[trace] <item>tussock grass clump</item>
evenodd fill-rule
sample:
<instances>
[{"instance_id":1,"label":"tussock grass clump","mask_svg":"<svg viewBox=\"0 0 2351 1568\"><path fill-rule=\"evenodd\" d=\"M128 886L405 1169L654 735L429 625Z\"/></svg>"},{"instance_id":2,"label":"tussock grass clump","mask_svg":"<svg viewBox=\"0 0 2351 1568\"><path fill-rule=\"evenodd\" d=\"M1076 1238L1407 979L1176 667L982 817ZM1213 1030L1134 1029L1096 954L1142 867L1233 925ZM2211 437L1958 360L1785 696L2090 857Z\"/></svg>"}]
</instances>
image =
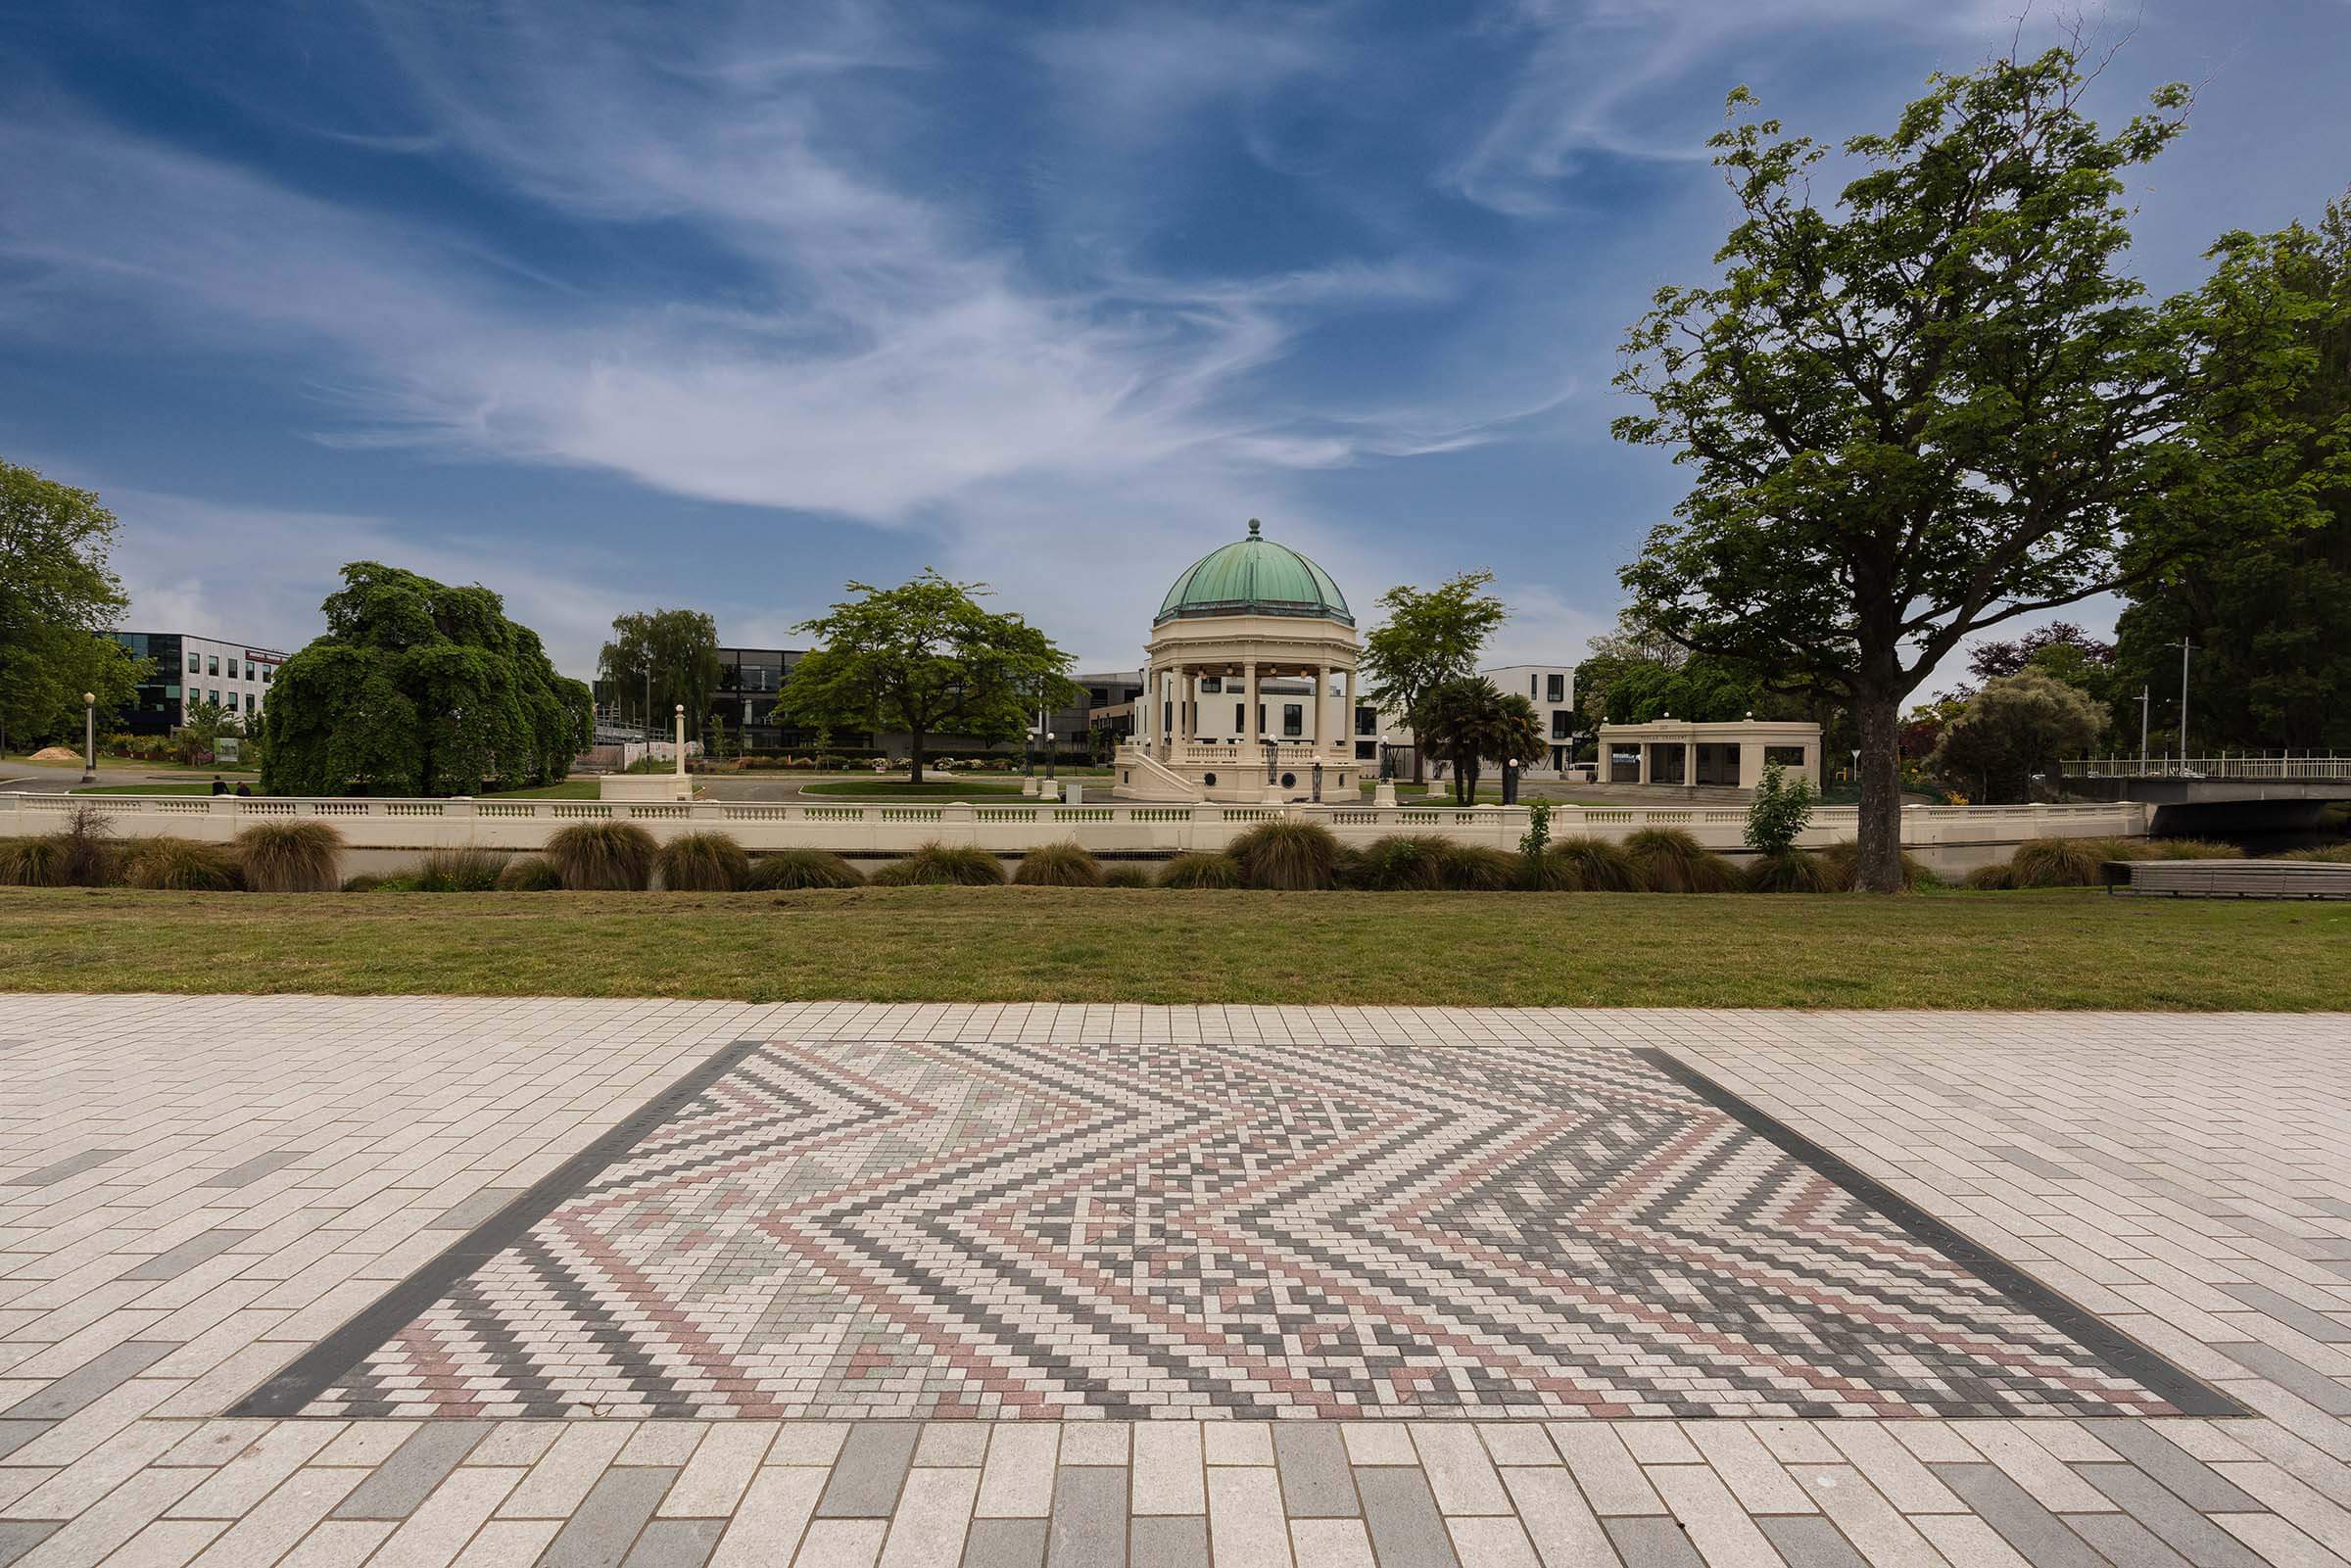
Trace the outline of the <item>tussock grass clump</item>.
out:
<instances>
[{"instance_id":1,"label":"tussock grass clump","mask_svg":"<svg viewBox=\"0 0 2351 1568\"><path fill-rule=\"evenodd\" d=\"M2351 864L2351 843L2346 843L2301 849L2289 852L2280 858L2296 861L2340 864Z\"/></svg>"},{"instance_id":2,"label":"tussock grass clump","mask_svg":"<svg viewBox=\"0 0 2351 1568\"><path fill-rule=\"evenodd\" d=\"M1746 869L1745 880L1748 890L1760 893L1816 893L1828 890L1818 857L1807 851L1791 848L1777 852L1758 854Z\"/></svg>"},{"instance_id":3,"label":"tussock grass clump","mask_svg":"<svg viewBox=\"0 0 2351 1568\"><path fill-rule=\"evenodd\" d=\"M869 878L875 885L943 884L948 885L1001 885L1006 879L1001 863L993 855L975 846L948 844L932 840L901 859L885 864Z\"/></svg>"},{"instance_id":4,"label":"tussock grass clump","mask_svg":"<svg viewBox=\"0 0 2351 1568\"><path fill-rule=\"evenodd\" d=\"M1074 841L1043 845L1026 854L1019 863L1012 880L1017 884L1034 886L1092 887L1104 885L1104 872L1095 857Z\"/></svg>"},{"instance_id":5,"label":"tussock grass clump","mask_svg":"<svg viewBox=\"0 0 2351 1568\"><path fill-rule=\"evenodd\" d=\"M506 853L470 846L437 848L427 854L412 877L406 879L416 890L434 892L476 892L496 890L508 857Z\"/></svg>"},{"instance_id":6,"label":"tussock grass clump","mask_svg":"<svg viewBox=\"0 0 2351 1568\"><path fill-rule=\"evenodd\" d=\"M340 887L339 865L344 839L332 823L313 821L259 822L238 833L232 843L248 889L258 892L296 892L332 891Z\"/></svg>"},{"instance_id":7,"label":"tussock grass clump","mask_svg":"<svg viewBox=\"0 0 2351 1568\"><path fill-rule=\"evenodd\" d=\"M648 884L659 848L649 832L635 823L605 820L573 823L551 835L544 852L567 890L644 890Z\"/></svg>"},{"instance_id":8,"label":"tussock grass clump","mask_svg":"<svg viewBox=\"0 0 2351 1568\"><path fill-rule=\"evenodd\" d=\"M520 855L507 860L498 874L496 888L501 891L548 891L560 889L562 885L561 876L554 866L542 855Z\"/></svg>"},{"instance_id":9,"label":"tussock grass clump","mask_svg":"<svg viewBox=\"0 0 2351 1568\"><path fill-rule=\"evenodd\" d=\"M655 858L663 888L673 891L736 891L746 885L750 873L749 856L736 839L720 832L698 832L680 835L662 844Z\"/></svg>"},{"instance_id":10,"label":"tussock grass clump","mask_svg":"<svg viewBox=\"0 0 2351 1568\"><path fill-rule=\"evenodd\" d=\"M1103 869L1101 886L1117 888L1149 888L1155 885L1152 876L1145 867L1129 863L1111 865Z\"/></svg>"},{"instance_id":11,"label":"tussock grass clump","mask_svg":"<svg viewBox=\"0 0 2351 1568\"><path fill-rule=\"evenodd\" d=\"M1962 883L1963 887L1974 890L2013 890L2016 886L2014 872L2010 862L2000 862L1976 868L1965 875Z\"/></svg>"},{"instance_id":12,"label":"tussock grass clump","mask_svg":"<svg viewBox=\"0 0 2351 1568\"><path fill-rule=\"evenodd\" d=\"M2034 840L2021 845L2008 862L2011 887L2091 886L2099 883L2102 863L2148 858L2142 842L2114 838L2061 838Z\"/></svg>"},{"instance_id":13,"label":"tussock grass clump","mask_svg":"<svg viewBox=\"0 0 2351 1568\"><path fill-rule=\"evenodd\" d=\"M1724 857L1708 849L1684 829L1650 828L1629 834L1623 846L1650 891L1670 893L1718 893L1738 889L1742 879L1736 868Z\"/></svg>"},{"instance_id":14,"label":"tussock grass clump","mask_svg":"<svg viewBox=\"0 0 2351 1568\"><path fill-rule=\"evenodd\" d=\"M1443 887L1454 890L1485 892L1509 890L1522 885L1526 875L1521 855L1491 846L1448 842L1440 862Z\"/></svg>"},{"instance_id":15,"label":"tussock grass clump","mask_svg":"<svg viewBox=\"0 0 2351 1568\"><path fill-rule=\"evenodd\" d=\"M168 835L158 835L128 843L122 858L122 879L129 887L152 890L233 891L243 885L236 858L223 846Z\"/></svg>"},{"instance_id":16,"label":"tussock grass clump","mask_svg":"<svg viewBox=\"0 0 2351 1568\"><path fill-rule=\"evenodd\" d=\"M2148 858L2163 860L2243 859L2245 853L2241 846L2217 841L2189 838L2147 839Z\"/></svg>"},{"instance_id":17,"label":"tussock grass clump","mask_svg":"<svg viewBox=\"0 0 2351 1568\"><path fill-rule=\"evenodd\" d=\"M1235 838L1226 851L1239 866L1246 886L1276 890L1315 890L1333 886L1341 849L1336 836L1319 823L1284 816L1259 823Z\"/></svg>"},{"instance_id":18,"label":"tussock grass clump","mask_svg":"<svg viewBox=\"0 0 2351 1568\"><path fill-rule=\"evenodd\" d=\"M1848 839L1839 841L1817 852L1825 891L1853 891L1857 885L1858 847L1856 841ZM1925 864L1906 851L1900 853L1901 890L1913 891L1922 886L1936 884L1939 880Z\"/></svg>"},{"instance_id":19,"label":"tussock grass clump","mask_svg":"<svg viewBox=\"0 0 2351 1568\"><path fill-rule=\"evenodd\" d=\"M1529 875L1543 878L1542 884L1556 890L1601 892L1629 892L1647 889L1642 870L1623 845L1611 839L1589 835L1570 835L1554 840L1547 850L1544 868Z\"/></svg>"},{"instance_id":20,"label":"tussock grass clump","mask_svg":"<svg viewBox=\"0 0 2351 1568\"><path fill-rule=\"evenodd\" d=\"M792 848L762 856L752 861L746 887L763 891L788 891L864 886L867 878L843 858L830 851L812 848Z\"/></svg>"},{"instance_id":21,"label":"tussock grass clump","mask_svg":"<svg viewBox=\"0 0 2351 1568\"><path fill-rule=\"evenodd\" d=\"M1345 880L1351 885L1377 891L1434 891L1445 886L1445 840L1436 835L1392 834L1383 836L1345 857Z\"/></svg>"},{"instance_id":22,"label":"tussock grass clump","mask_svg":"<svg viewBox=\"0 0 2351 1568\"><path fill-rule=\"evenodd\" d=\"M92 805L75 806L58 832L0 841L0 884L42 887L109 885L120 879L121 848L112 837L112 817Z\"/></svg>"},{"instance_id":23,"label":"tussock grass clump","mask_svg":"<svg viewBox=\"0 0 2351 1568\"><path fill-rule=\"evenodd\" d=\"M1166 862L1159 874L1157 886L1174 889L1230 889L1244 886L1245 880L1241 867L1229 854L1193 852L1178 855Z\"/></svg>"},{"instance_id":24,"label":"tussock grass clump","mask_svg":"<svg viewBox=\"0 0 2351 1568\"><path fill-rule=\"evenodd\" d=\"M405 879L392 878L378 874L360 874L345 879L341 885L341 891L347 893L367 893L405 885Z\"/></svg>"}]
</instances>

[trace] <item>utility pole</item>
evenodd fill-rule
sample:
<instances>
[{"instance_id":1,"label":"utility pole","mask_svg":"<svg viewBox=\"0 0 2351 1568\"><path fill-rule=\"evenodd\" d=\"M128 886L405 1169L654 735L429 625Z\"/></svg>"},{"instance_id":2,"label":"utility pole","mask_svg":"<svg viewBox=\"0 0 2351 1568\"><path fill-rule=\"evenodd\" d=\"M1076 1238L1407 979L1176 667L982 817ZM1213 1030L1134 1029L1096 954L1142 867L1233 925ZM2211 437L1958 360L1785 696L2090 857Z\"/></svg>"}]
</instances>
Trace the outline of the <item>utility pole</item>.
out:
<instances>
[{"instance_id":1,"label":"utility pole","mask_svg":"<svg viewBox=\"0 0 2351 1568\"><path fill-rule=\"evenodd\" d=\"M2139 754L2139 762L2143 773L2148 757L2149 730L2149 714L2152 689L2142 683L2142 693L2139 699L2142 711L2141 739Z\"/></svg>"},{"instance_id":2,"label":"utility pole","mask_svg":"<svg viewBox=\"0 0 2351 1568\"><path fill-rule=\"evenodd\" d=\"M2183 655L2179 733L2180 756L2183 773L2186 768L2188 753L2188 705L2189 652L2192 645L2189 639L2183 635L2181 645Z\"/></svg>"}]
</instances>

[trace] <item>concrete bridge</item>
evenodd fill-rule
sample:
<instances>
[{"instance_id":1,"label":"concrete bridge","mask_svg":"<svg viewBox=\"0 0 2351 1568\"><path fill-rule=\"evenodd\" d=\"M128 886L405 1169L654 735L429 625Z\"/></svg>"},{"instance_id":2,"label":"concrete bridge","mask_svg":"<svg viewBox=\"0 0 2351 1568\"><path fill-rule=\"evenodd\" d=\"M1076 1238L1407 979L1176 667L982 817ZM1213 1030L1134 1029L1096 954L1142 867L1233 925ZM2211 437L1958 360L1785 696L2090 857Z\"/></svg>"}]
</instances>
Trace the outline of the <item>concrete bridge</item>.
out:
<instances>
[{"instance_id":1,"label":"concrete bridge","mask_svg":"<svg viewBox=\"0 0 2351 1568\"><path fill-rule=\"evenodd\" d=\"M2242 832L2305 831L2316 827L2327 802L2351 800L2351 756L2247 754L2197 758L2092 758L2062 762L2061 781L2066 794L2096 800L2140 802L2153 808L2153 833L2221 836Z\"/></svg>"}]
</instances>

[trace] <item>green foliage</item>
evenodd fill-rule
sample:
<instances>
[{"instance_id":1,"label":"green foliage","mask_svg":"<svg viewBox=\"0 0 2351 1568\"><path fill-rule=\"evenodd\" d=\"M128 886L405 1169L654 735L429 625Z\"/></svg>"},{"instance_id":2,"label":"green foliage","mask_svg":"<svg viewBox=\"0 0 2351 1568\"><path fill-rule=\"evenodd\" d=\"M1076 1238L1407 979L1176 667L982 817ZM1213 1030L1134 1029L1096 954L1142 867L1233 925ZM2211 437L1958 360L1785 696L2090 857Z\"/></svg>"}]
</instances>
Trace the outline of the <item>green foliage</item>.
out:
<instances>
[{"instance_id":1,"label":"green foliage","mask_svg":"<svg viewBox=\"0 0 2351 1568\"><path fill-rule=\"evenodd\" d=\"M1424 693L1415 728L1419 750L1448 762L1453 766L1456 800L1463 805L1473 804L1482 759L1526 761L1544 754L1546 743L1532 704L1525 696L1500 691L1491 682L1475 677L1450 681Z\"/></svg>"},{"instance_id":2,"label":"green foliage","mask_svg":"<svg viewBox=\"0 0 2351 1568\"><path fill-rule=\"evenodd\" d=\"M1445 887L1452 890L1485 892L1502 891L1523 886L1527 874L1522 856L1496 847L1447 840L1439 865Z\"/></svg>"},{"instance_id":3,"label":"green foliage","mask_svg":"<svg viewBox=\"0 0 2351 1568\"><path fill-rule=\"evenodd\" d=\"M1446 841L1438 835L1385 835L1361 848L1359 860L1351 860L1346 880L1349 885L1374 891L1432 891L1446 886L1442 854Z\"/></svg>"},{"instance_id":4,"label":"green foliage","mask_svg":"<svg viewBox=\"0 0 2351 1568\"><path fill-rule=\"evenodd\" d=\"M1813 205L1810 177L1830 150L1754 117L1745 89L1731 97L1739 120L1710 143L1745 214L1722 247L1719 285L1666 288L1628 336L1619 385L1650 407L1613 425L1622 440L1668 447L1695 468L1693 488L1623 576L1644 615L1685 644L1769 670L1777 684L1845 698L1858 723L1865 885L1886 892L1899 884L1896 719L1905 696L1977 628L2063 604L2150 572L2190 539L2219 529L2275 527L2269 507L2229 504L2252 489L2238 465L2200 463L2183 430L2203 409L2193 307L2150 308L2120 259L2130 239L2124 178L2180 133L2188 90L2174 84L2111 138L2081 114L2085 76L2068 51L1995 61L1967 73L1937 74L1889 134L1854 137L1843 151L1861 169L1828 209Z\"/></svg>"},{"instance_id":5,"label":"green foliage","mask_svg":"<svg viewBox=\"0 0 2351 1568\"><path fill-rule=\"evenodd\" d=\"M473 846L440 847L427 853L413 877L407 879L416 890L431 892L477 892L497 889L509 857L506 853Z\"/></svg>"},{"instance_id":6,"label":"green foliage","mask_svg":"<svg viewBox=\"0 0 2351 1568\"><path fill-rule=\"evenodd\" d=\"M502 597L481 586L455 588L370 561L344 567L345 588L324 600L327 633L286 660L264 711L264 788L270 794L341 794L358 784L376 794L472 795L487 787L538 787L563 780L571 759L592 736L592 699L585 684L557 675L535 633L505 618Z\"/></svg>"},{"instance_id":7,"label":"green foliage","mask_svg":"<svg viewBox=\"0 0 2351 1568\"><path fill-rule=\"evenodd\" d=\"M208 764L218 753L218 742L222 736L244 736L245 725L241 714L222 703L208 699L200 702L183 702L181 726L173 737L179 759L191 765Z\"/></svg>"},{"instance_id":8,"label":"green foliage","mask_svg":"<svg viewBox=\"0 0 2351 1568\"><path fill-rule=\"evenodd\" d=\"M888 862L871 874L871 883L884 886L930 884L977 886L1002 884L1007 879L1001 863L995 856L973 845L953 845L933 840L900 859Z\"/></svg>"},{"instance_id":9,"label":"green foliage","mask_svg":"<svg viewBox=\"0 0 2351 1568\"><path fill-rule=\"evenodd\" d=\"M1436 688L1473 675L1482 645L1509 615L1502 599L1485 592L1494 579L1492 571L1461 573L1433 590L1423 591L1407 586L1394 587L1378 599L1386 619L1365 638L1360 667L1367 682L1367 699L1380 708L1403 715L1418 736L1425 720L1423 701ZM1421 781L1424 755L1415 747L1415 782Z\"/></svg>"},{"instance_id":10,"label":"green foliage","mask_svg":"<svg viewBox=\"0 0 2351 1568\"><path fill-rule=\"evenodd\" d=\"M1145 867L1130 863L1122 863L1103 868L1101 886L1105 887L1134 889L1154 887L1155 883L1152 875Z\"/></svg>"},{"instance_id":11,"label":"green foliage","mask_svg":"<svg viewBox=\"0 0 2351 1568\"><path fill-rule=\"evenodd\" d=\"M1032 886L1068 886L1090 887L1104 885L1104 874L1096 858L1074 841L1042 845L1030 851L1019 862L1013 880L1016 884Z\"/></svg>"},{"instance_id":12,"label":"green foliage","mask_svg":"<svg viewBox=\"0 0 2351 1568\"><path fill-rule=\"evenodd\" d=\"M644 827L629 821L592 820L570 824L551 835L543 852L567 890L641 890L648 886L658 851L654 838Z\"/></svg>"},{"instance_id":13,"label":"green foliage","mask_svg":"<svg viewBox=\"0 0 2351 1568\"><path fill-rule=\"evenodd\" d=\"M1963 789L1977 804L2029 801L2033 775L2055 779L2060 760L2092 751L2105 724L2099 705L2085 691L2030 664L2014 676L1991 680L1943 730L1928 769L1951 787Z\"/></svg>"},{"instance_id":14,"label":"green foliage","mask_svg":"<svg viewBox=\"0 0 2351 1568\"><path fill-rule=\"evenodd\" d=\"M96 494L49 481L30 468L0 461L0 730L15 747L68 736L77 745L84 732L84 691L94 694L102 721L130 701L147 663L132 657L126 646L104 636L129 604L109 560L120 527Z\"/></svg>"},{"instance_id":15,"label":"green foliage","mask_svg":"<svg viewBox=\"0 0 2351 1568\"><path fill-rule=\"evenodd\" d=\"M2160 860L2196 860L2244 858L2245 852L2241 846L2218 841L2184 838L2144 839L2149 858Z\"/></svg>"},{"instance_id":16,"label":"green foliage","mask_svg":"<svg viewBox=\"0 0 2351 1568\"><path fill-rule=\"evenodd\" d=\"M847 888L865 885L865 876L837 853L813 848L793 848L760 856L752 861L747 886L753 890L772 891Z\"/></svg>"},{"instance_id":17,"label":"green foliage","mask_svg":"<svg viewBox=\"0 0 2351 1568\"><path fill-rule=\"evenodd\" d=\"M122 848L112 836L112 818L97 808L86 804L73 807L60 831L41 835L0 841L0 885L62 887L111 885L120 880Z\"/></svg>"},{"instance_id":18,"label":"green foliage","mask_svg":"<svg viewBox=\"0 0 2351 1568\"><path fill-rule=\"evenodd\" d=\"M1520 842L1520 854L1531 862L1540 863L1551 841L1551 824L1555 809L1552 802L1542 799L1535 799L1527 804L1529 826Z\"/></svg>"},{"instance_id":19,"label":"green foliage","mask_svg":"<svg viewBox=\"0 0 2351 1568\"><path fill-rule=\"evenodd\" d=\"M500 870L497 880L497 890L511 892L529 892L557 890L563 885L561 876L555 866L543 855L521 855L508 860Z\"/></svg>"},{"instance_id":20,"label":"green foliage","mask_svg":"<svg viewBox=\"0 0 2351 1568\"><path fill-rule=\"evenodd\" d=\"M2281 858L2298 861L2337 864L2351 864L2351 843L2345 843L2301 849L2286 853Z\"/></svg>"},{"instance_id":21,"label":"green foliage","mask_svg":"<svg viewBox=\"0 0 2351 1568\"><path fill-rule=\"evenodd\" d=\"M648 729L664 736L671 733L675 706L685 706L690 739L697 735L722 674L716 621L708 613L680 609L620 614L612 623L613 636L599 650L599 677L610 685L612 697L622 712L638 712ZM648 675L651 707L646 707Z\"/></svg>"},{"instance_id":22,"label":"green foliage","mask_svg":"<svg viewBox=\"0 0 2351 1568\"><path fill-rule=\"evenodd\" d=\"M1771 858L1783 855L1808 827L1817 795L1808 777L1799 776L1790 783L1780 762L1765 762L1756 790L1749 808L1743 835L1746 843Z\"/></svg>"},{"instance_id":23,"label":"green foliage","mask_svg":"<svg viewBox=\"0 0 2351 1568\"><path fill-rule=\"evenodd\" d=\"M1591 835L1571 835L1555 841L1541 866L1528 868L1528 880L1537 886L1565 891L1613 892L1642 891L1646 886L1640 868L1623 845L1612 839Z\"/></svg>"},{"instance_id":24,"label":"green foliage","mask_svg":"<svg viewBox=\"0 0 2351 1568\"><path fill-rule=\"evenodd\" d=\"M1607 688L1606 721L1613 724L1645 723L1662 717L1701 722L1735 722L1767 703L1759 678L1751 667L1713 655L1696 655L1672 667L1655 663L1624 664Z\"/></svg>"},{"instance_id":25,"label":"green foliage","mask_svg":"<svg viewBox=\"0 0 2351 1568\"><path fill-rule=\"evenodd\" d=\"M1695 836L1682 829L1651 828L1632 832L1624 841L1624 848L1645 885L1652 891L1667 893L1716 893L1736 890L1743 882L1739 872L1725 857L1703 846Z\"/></svg>"},{"instance_id":26,"label":"green foliage","mask_svg":"<svg viewBox=\"0 0 2351 1568\"><path fill-rule=\"evenodd\" d=\"M1245 886L1278 890L1307 890L1332 887L1339 856L1339 841L1322 824L1283 815L1257 824L1236 836L1226 851L1240 868Z\"/></svg>"},{"instance_id":27,"label":"green foliage","mask_svg":"<svg viewBox=\"0 0 2351 1568\"><path fill-rule=\"evenodd\" d=\"M1745 870L1745 884L1749 891L1762 893L1815 893L1829 890L1818 856L1802 850L1783 846L1777 849L1764 851L1753 858Z\"/></svg>"},{"instance_id":28,"label":"green foliage","mask_svg":"<svg viewBox=\"0 0 2351 1568\"><path fill-rule=\"evenodd\" d=\"M926 741L933 733L965 733L994 741L1020 735L1038 706L1060 706L1076 699L1079 689L1066 678L1072 658L1017 614L990 614L976 601L985 587L956 583L932 570L891 590L852 581L847 588L859 597L834 604L829 614L799 624L824 644L793 667L774 708L779 720L817 730L829 727L906 732L912 742L912 783L921 784Z\"/></svg>"},{"instance_id":29,"label":"green foliage","mask_svg":"<svg viewBox=\"0 0 2351 1568\"><path fill-rule=\"evenodd\" d=\"M655 859L663 888L674 891L734 891L746 887L750 874L750 859L740 843L730 835L716 832L696 832L679 835L662 844Z\"/></svg>"},{"instance_id":30,"label":"green foliage","mask_svg":"<svg viewBox=\"0 0 2351 1568\"><path fill-rule=\"evenodd\" d=\"M1158 887L1171 889L1231 889L1245 886L1245 879L1241 867L1228 853L1192 852L1174 856L1161 868L1157 880Z\"/></svg>"},{"instance_id":31,"label":"green foliage","mask_svg":"<svg viewBox=\"0 0 2351 1568\"><path fill-rule=\"evenodd\" d=\"M159 835L127 842L121 858L121 879L125 885L139 889L190 891L236 891L243 883L236 858L225 847L168 835Z\"/></svg>"},{"instance_id":32,"label":"green foliage","mask_svg":"<svg viewBox=\"0 0 2351 1568\"><path fill-rule=\"evenodd\" d=\"M332 823L311 820L257 823L238 833L232 843L247 889L257 892L305 892L336 890L340 885L339 865L344 839Z\"/></svg>"}]
</instances>

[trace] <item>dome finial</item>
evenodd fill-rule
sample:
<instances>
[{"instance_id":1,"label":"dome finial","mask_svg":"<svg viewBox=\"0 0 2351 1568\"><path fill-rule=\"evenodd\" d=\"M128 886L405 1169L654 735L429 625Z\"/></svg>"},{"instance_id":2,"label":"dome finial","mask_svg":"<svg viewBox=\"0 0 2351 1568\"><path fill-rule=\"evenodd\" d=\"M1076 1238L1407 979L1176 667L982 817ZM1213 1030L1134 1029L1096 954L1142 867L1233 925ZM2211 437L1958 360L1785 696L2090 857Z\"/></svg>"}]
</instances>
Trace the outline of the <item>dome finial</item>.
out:
<instances>
[{"instance_id":1,"label":"dome finial","mask_svg":"<svg viewBox=\"0 0 2351 1568\"><path fill-rule=\"evenodd\" d=\"M1261 525L1260 521L1254 517L1248 520L1248 534L1251 539L1260 538Z\"/></svg>"}]
</instances>

